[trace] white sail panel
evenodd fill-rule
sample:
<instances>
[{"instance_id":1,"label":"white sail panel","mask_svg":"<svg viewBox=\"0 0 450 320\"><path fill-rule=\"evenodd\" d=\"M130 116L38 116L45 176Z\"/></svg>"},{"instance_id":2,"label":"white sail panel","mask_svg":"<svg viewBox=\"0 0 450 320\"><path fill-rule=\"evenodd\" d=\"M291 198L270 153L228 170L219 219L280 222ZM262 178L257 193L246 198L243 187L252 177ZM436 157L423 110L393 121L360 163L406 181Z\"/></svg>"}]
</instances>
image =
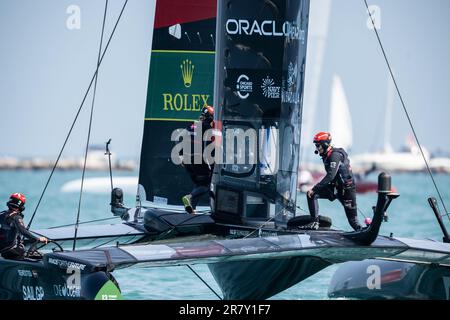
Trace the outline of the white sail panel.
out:
<instances>
[{"instance_id":1,"label":"white sail panel","mask_svg":"<svg viewBox=\"0 0 450 320\"><path fill-rule=\"evenodd\" d=\"M330 115L329 132L331 133L333 141L333 145L347 150L351 148L353 142L352 139L352 125L348 102L341 79L338 75L334 75L332 84L332 88L330 108Z\"/></svg>"}]
</instances>

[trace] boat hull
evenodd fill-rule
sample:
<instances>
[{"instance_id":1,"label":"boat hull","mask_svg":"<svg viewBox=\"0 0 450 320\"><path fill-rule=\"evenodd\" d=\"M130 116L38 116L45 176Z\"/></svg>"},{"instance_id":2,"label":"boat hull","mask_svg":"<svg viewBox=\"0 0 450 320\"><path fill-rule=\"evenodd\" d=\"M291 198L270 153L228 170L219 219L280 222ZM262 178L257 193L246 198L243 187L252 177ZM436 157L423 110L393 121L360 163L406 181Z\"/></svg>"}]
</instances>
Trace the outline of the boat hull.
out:
<instances>
[{"instance_id":1,"label":"boat hull","mask_svg":"<svg viewBox=\"0 0 450 320\"><path fill-rule=\"evenodd\" d=\"M22 260L18 261L0 258L0 300L84 300L107 299L120 299L121 295L114 279L110 274L104 271L98 271L90 270L86 272L80 268L86 268L86 266L73 264L72 266L65 268L48 263L48 261L32 261Z\"/></svg>"},{"instance_id":2,"label":"boat hull","mask_svg":"<svg viewBox=\"0 0 450 320\"><path fill-rule=\"evenodd\" d=\"M218 263L208 265L210 271L219 285L222 291L224 300L257 300L266 299L283 291L320 271L330 265L330 263L318 258L310 257L288 257L288 258L241 261Z\"/></svg>"},{"instance_id":3,"label":"boat hull","mask_svg":"<svg viewBox=\"0 0 450 320\"><path fill-rule=\"evenodd\" d=\"M341 265L333 276L329 286L328 295L333 298L376 299L417 299L424 300L428 299L437 300L450 300L450 267L447 266L419 265L411 263L392 261L386 261L370 259L358 262L348 262Z\"/></svg>"}]
</instances>

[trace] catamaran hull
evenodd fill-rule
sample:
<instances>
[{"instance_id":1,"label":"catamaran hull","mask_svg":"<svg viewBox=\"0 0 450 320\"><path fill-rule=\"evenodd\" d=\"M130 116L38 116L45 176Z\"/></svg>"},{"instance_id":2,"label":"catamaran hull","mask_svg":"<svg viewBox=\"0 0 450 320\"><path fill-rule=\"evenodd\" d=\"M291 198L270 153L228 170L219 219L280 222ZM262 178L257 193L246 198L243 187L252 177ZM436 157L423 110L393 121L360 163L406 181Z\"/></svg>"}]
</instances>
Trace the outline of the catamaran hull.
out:
<instances>
[{"instance_id":1,"label":"catamaran hull","mask_svg":"<svg viewBox=\"0 0 450 320\"><path fill-rule=\"evenodd\" d=\"M287 257L289 258L271 259L264 259L253 261L241 261L210 264L208 266L211 272L222 291L224 299L231 300L259 300L269 298L300 282L330 265L330 263L318 258L310 257Z\"/></svg>"},{"instance_id":2,"label":"catamaran hull","mask_svg":"<svg viewBox=\"0 0 450 320\"><path fill-rule=\"evenodd\" d=\"M448 266L417 264L402 262L375 260L371 259L358 262L348 262L341 265L332 277L328 292L329 297L336 298L341 297L361 299L415 299L450 300L450 267Z\"/></svg>"},{"instance_id":3,"label":"catamaran hull","mask_svg":"<svg viewBox=\"0 0 450 320\"><path fill-rule=\"evenodd\" d=\"M83 265L75 265L64 269L51 265L46 262L38 261L34 262L28 261L17 261L0 258L0 300L75 300L116 299L120 298L120 291L116 285L113 277L108 273L104 271L95 271L84 273L84 271L75 267L83 267Z\"/></svg>"}]
</instances>

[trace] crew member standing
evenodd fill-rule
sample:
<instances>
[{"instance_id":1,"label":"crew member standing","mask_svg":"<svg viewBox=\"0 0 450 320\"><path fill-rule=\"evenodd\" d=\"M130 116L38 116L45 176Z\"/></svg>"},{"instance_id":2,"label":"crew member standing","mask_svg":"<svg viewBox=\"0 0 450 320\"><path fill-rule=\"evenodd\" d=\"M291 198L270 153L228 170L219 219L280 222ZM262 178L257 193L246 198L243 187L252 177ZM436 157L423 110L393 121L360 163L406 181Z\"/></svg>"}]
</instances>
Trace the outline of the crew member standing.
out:
<instances>
[{"instance_id":1,"label":"crew member standing","mask_svg":"<svg viewBox=\"0 0 450 320\"><path fill-rule=\"evenodd\" d=\"M317 230L319 227L319 213L318 198L324 198L333 201L337 198L343 206L350 225L356 231L361 229L357 216L356 187L348 156L344 149L340 148L336 148L331 145L331 134L326 132L320 132L315 135L313 140L316 149L315 153L320 155L325 166L326 174L324 178L311 189L307 193L307 198L308 206L311 217L311 222L300 229L308 229Z\"/></svg>"},{"instance_id":2,"label":"crew member standing","mask_svg":"<svg viewBox=\"0 0 450 320\"><path fill-rule=\"evenodd\" d=\"M183 196L182 199L186 212L190 213L194 213L197 205L201 197L205 194L209 194L213 168L213 164L209 163L204 159L203 154L200 155L201 159L201 163L194 163L195 157L193 152L190 156L191 159L190 164L183 162L182 164L189 174L194 186L190 194ZM212 106L204 106L201 111L198 121L189 126L188 130L191 134L193 144L197 143L201 143L204 148L207 144L204 146L203 136L206 131L213 128L213 115L214 111ZM202 125L202 137L194 137L196 125ZM200 150L205 149L200 147Z\"/></svg>"}]
</instances>

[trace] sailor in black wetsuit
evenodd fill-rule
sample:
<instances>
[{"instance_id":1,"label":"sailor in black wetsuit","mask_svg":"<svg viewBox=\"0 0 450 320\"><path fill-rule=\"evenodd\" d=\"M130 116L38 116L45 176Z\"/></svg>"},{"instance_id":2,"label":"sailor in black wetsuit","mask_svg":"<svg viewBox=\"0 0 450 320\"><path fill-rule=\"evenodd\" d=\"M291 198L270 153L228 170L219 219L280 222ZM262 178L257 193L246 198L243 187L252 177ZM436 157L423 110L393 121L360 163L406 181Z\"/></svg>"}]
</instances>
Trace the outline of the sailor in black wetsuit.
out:
<instances>
[{"instance_id":1,"label":"sailor in black wetsuit","mask_svg":"<svg viewBox=\"0 0 450 320\"><path fill-rule=\"evenodd\" d=\"M320 132L314 136L314 143L316 147L315 153L320 155L324 164L326 172L326 176L310 190L307 193L308 206L312 221L307 225L300 228L305 229L310 229L317 230L319 227L318 198L324 198L333 201L337 198L343 206L348 220L352 228L357 231L362 228L358 221L357 215L356 192L356 188L347 153L342 148L334 148L331 144L331 137L330 133Z\"/></svg>"},{"instance_id":2,"label":"sailor in black wetsuit","mask_svg":"<svg viewBox=\"0 0 450 320\"><path fill-rule=\"evenodd\" d=\"M192 141L191 146L193 149L192 154L188 155L191 159L190 164L185 161L182 164L189 174L191 179L194 184L194 187L190 194L189 194L181 198L185 208L188 213L194 213L197 205L201 197L205 194L209 194L209 193L214 163L209 163L203 158L203 154L199 155L199 157L195 157L195 153L194 145L200 143L202 144L202 152L208 143L203 141L203 134L208 130L213 128L213 115L214 109L210 106L206 106L202 108L199 120L191 124L187 129L191 136ZM196 126L201 124L202 128L202 137L195 137ZM201 163L194 163L196 158L201 159Z\"/></svg>"},{"instance_id":3,"label":"sailor in black wetsuit","mask_svg":"<svg viewBox=\"0 0 450 320\"><path fill-rule=\"evenodd\" d=\"M10 196L8 203L7 201L8 210L4 211L0 213L0 252L2 257L9 259L24 259L25 251L22 241L22 236L33 240L47 243L48 239L44 237L37 237L28 231L24 224L22 211L25 210L25 206L26 199L24 195L20 193L15 193Z\"/></svg>"}]
</instances>

